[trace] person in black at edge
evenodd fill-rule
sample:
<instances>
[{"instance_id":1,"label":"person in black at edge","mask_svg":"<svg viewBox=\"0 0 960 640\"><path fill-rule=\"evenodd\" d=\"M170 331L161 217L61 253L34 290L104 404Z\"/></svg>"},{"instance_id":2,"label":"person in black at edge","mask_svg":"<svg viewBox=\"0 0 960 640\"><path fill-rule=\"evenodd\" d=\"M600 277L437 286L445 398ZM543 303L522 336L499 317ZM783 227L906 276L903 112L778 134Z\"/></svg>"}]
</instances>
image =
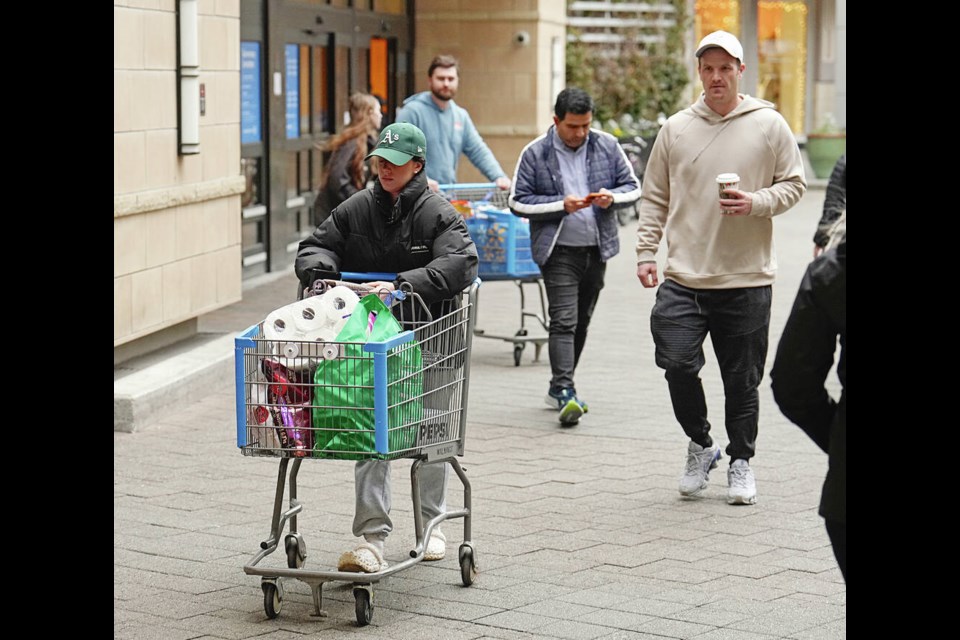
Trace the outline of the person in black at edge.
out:
<instances>
[{"instance_id":1,"label":"person in black at edge","mask_svg":"<svg viewBox=\"0 0 960 640\"><path fill-rule=\"evenodd\" d=\"M846 242L845 235L836 248L825 252L808 265L780 340L771 374L774 399L785 416L801 428L828 455L829 465L823 487L819 507L841 572L846 582L846 418L845 371L846 299ZM838 335L840 348L837 371L841 387L840 400L834 400L823 386L833 364Z\"/></svg>"}]
</instances>

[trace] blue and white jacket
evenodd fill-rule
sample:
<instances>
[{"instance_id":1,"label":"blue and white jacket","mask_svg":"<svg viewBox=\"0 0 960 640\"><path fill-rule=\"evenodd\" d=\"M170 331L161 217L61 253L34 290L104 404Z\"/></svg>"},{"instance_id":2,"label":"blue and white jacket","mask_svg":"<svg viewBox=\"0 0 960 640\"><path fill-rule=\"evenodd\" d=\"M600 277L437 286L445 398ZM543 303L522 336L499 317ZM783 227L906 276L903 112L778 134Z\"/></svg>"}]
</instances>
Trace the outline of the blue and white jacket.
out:
<instances>
[{"instance_id":1,"label":"blue and white jacket","mask_svg":"<svg viewBox=\"0 0 960 640\"><path fill-rule=\"evenodd\" d=\"M555 126L551 126L546 133L527 144L521 153L516 168L509 195L508 205L513 214L530 219L531 245L534 262L543 266L549 258L565 219L564 200L566 193L554 146ZM614 135L591 128L587 141L587 183L591 193L606 188L614 194L614 203L607 210L593 205L599 236L597 240L601 260L607 261L619 252L618 224L615 212L616 208L632 206L641 196L640 181Z\"/></svg>"}]
</instances>

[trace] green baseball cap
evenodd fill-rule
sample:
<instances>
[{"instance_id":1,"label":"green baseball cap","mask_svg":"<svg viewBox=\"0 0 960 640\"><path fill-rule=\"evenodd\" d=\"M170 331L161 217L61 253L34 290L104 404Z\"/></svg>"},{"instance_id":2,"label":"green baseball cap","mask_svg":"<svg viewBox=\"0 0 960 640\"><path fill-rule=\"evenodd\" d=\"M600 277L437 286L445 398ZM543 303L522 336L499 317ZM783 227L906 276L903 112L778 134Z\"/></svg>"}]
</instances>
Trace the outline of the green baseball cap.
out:
<instances>
[{"instance_id":1,"label":"green baseball cap","mask_svg":"<svg viewBox=\"0 0 960 640\"><path fill-rule=\"evenodd\" d=\"M415 157L426 159L426 143L424 134L418 127L409 123L394 123L383 129L380 134L380 139L376 147L367 157L375 156L382 157L394 165L401 166L405 164Z\"/></svg>"}]
</instances>

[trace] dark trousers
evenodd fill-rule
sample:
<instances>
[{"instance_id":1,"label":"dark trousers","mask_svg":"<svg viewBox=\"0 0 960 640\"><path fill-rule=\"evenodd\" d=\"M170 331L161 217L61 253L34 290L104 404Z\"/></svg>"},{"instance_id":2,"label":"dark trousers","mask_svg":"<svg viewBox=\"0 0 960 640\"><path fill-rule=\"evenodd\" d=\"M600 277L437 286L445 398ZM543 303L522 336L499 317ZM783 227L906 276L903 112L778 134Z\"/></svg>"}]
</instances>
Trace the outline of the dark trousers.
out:
<instances>
[{"instance_id":1,"label":"dark trousers","mask_svg":"<svg viewBox=\"0 0 960 640\"><path fill-rule=\"evenodd\" d=\"M846 583L846 524L835 520L825 520L826 530L830 539L835 557Z\"/></svg>"},{"instance_id":2,"label":"dark trousers","mask_svg":"<svg viewBox=\"0 0 960 640\"><path fill-rule=\"evenodd\" d=\"M549 322L548 348L552 374L551 387L574 388L574 373L586 341L588 327L604 282L606 263L601 260L598 247L569 247L556 245L546 264L540 266L548 302Z\"/></svg>"},{"instance_id":3,"label":"dark trousers","mask_svg":"<svg viewBox=\"0 0 960 640\"><path fill-rule=\"evenodd\" d=\"M704 447L712 446L705 396L699 373L705 363L703 343L709 332L722 377L725 397L725 424L729 442L726 452L730 459L749 459L754 455L759 413L759 385L761 381L767 352L772 290L770 286L729 289L690 289L668 279L659 286L651 316L651 329L655 344L655 364L664 369L676 418L690 439Z\"/></svg>"}]
</instances>

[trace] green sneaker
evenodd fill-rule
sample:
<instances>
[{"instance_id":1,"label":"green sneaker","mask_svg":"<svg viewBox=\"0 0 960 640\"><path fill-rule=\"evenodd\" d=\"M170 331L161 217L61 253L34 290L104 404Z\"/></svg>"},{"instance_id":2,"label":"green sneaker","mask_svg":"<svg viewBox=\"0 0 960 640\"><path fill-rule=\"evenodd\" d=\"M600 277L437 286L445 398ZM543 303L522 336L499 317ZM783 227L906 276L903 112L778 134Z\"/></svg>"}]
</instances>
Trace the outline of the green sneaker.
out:
<instances>
[{"instance_id":1,"label":"green sneaker","mask_svg":"<svg viewBox=\"0 0 960 640\"><path fill-rule=\"evenodd\" d=\"M545 399L548 405L557 408L560 412L559 421L565 426L571 426L577 424L583 414L587 413L588 409L586 404L578 399L573 388L550 388Z\"/></svg>"},{"instance_id":2,"label":"green sneaker","mask_svg":"<svg viewBox=\"0 0 960 640\"><path fill-rule=\"evenodd\" d=\"M564 426L572 426L577 424L584 413L586 413L586 408L574 397L568 401L560 411L559 421Z\"/></svg>"}]
</instances>

